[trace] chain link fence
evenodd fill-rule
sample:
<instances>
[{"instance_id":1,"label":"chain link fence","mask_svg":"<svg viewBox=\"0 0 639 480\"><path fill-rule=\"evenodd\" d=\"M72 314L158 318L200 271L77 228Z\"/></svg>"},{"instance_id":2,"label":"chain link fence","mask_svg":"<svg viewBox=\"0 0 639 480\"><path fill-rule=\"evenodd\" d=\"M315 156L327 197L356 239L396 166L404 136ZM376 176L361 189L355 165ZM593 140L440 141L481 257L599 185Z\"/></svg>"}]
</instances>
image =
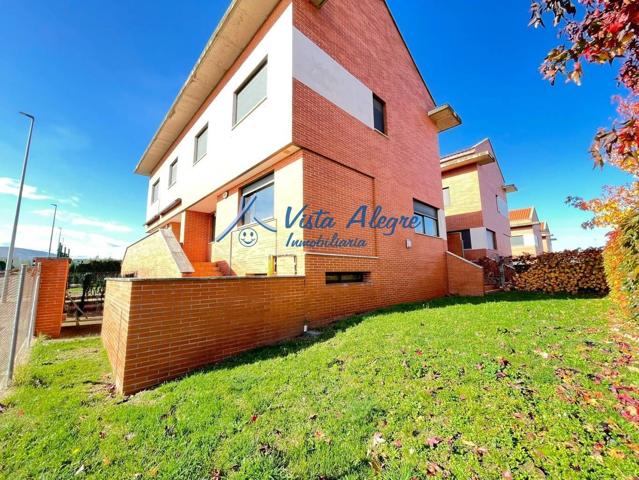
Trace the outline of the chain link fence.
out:
<instances>
[{"instance_id":1,"label":"chain link fence","mask_svg":"<svg viewBox=\"0 0 639 480\"><path fill-rule=\"evenodd\" d=\"M19 272L10 272L9 280L5 302L0 302L0 389L5 388L10 381L15 366L25 359L33 334L35 319L35 306L37 302L37 296L39 285L39 266L22 266ZM2 272L0 278L7 273Z\"/></svg>"}]
</instances>

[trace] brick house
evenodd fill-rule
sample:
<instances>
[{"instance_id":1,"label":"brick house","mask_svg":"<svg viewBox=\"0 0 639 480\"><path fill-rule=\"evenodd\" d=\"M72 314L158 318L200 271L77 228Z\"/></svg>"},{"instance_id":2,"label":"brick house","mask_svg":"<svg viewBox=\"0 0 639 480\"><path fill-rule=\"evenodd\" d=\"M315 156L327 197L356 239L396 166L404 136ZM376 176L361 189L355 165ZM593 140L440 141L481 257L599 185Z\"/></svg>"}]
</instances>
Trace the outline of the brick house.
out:
<instances>
[{"instance_id":1,"label":"brick house","mask_svg":"<svg viewBox=\"0 0 639 480\"><path fill-rule=\"evenodd\" d=\"M511 243L513 256L518 256L524 254L529 254L535 256L548 252L552 252L552 242L553 238L546 222L540 222L535 207L529 207L510 211L509 215L511 231Z\"/></svg>"},{"instance_id":2,"label":"brick house","mask_svg":"<svg viewBox=\"0 0 639 480\"><path fill-rule=\"evenodd\" d=\"M448 247L450 251L470 260L474 260L484 257L507 257L511 255L510 236L510 226L508 215L507 193L516 192L516 186L506 183L490 140L485 139L471 147L442 157L440 163L442 174L443 195L448 238Z\"/></svg>"},{"instance_id":3,"label":"brick house","mask_svg":"<svg viewBox=\"0 0 639 480\"><path fill-rule=\"evenodd\" d=\"M436 105L384 0L233 0L134 171L149 178L146 226L148 235L128 248L123 261L122 274L132 277L108 281L102 335L120 392L133 392L238 352L290 337L340 317L384 306L454 294L484 295L482 268L448 252L437 134L461 122L448 105Z\"/></svg>"}]
</instances>

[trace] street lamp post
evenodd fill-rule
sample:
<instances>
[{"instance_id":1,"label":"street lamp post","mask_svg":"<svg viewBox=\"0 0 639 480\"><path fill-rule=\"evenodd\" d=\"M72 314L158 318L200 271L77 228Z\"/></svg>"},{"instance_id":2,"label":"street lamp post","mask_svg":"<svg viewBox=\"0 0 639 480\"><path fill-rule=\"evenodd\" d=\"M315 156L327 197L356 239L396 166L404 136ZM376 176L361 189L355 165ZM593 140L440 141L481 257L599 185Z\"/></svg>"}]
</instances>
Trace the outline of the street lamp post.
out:
<instances>
[{"instance_id":1,"label":"street lamp post","mask_svg":"<svg viewBox=\"0 0 639 480\"><path fill-rule=\"evenodd\" d=\"M57 204L50 204L55 207L54 208L54 212L52 225L51 230L50 239L47 258L50 258L51 252L52 240L54 232L56 216L57 212Z\"/></svg>"},{"instance_id":2,"label":"street lamp post","mask_svg":"<svg viewBox=\"0 0 639 480\"><path fill-rule=\"evenodd\" d=\"M27 166L31 143L33 129L35 121L35 117L27 113L19 112L20 114L25 116L30 119L30 125L24 159L20 183L19 188L13 227L11 239L5 269L5 273L3 281L3 288L0 297L0 302L6 302L7 291L9 286L10 273L12 266L17 229L19 218L22 196L26 174Z\"/></svg>"}]
</instances>

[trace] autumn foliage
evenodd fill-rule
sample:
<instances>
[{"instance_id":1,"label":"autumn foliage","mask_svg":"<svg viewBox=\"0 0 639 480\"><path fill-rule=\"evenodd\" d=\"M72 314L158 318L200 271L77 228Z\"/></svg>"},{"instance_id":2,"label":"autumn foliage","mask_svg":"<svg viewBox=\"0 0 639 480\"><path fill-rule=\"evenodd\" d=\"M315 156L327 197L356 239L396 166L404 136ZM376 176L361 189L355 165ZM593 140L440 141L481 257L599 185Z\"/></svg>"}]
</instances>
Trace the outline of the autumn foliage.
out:
<instances>
[{"instance_id":1,"label":"autumn foliage","mask_svg":"<svg viewBox=\"0 0 639 480\"><path fill-rule=\"evenodd\" d=\"M631 181L628 185L607 186L599 198L588 200L577 197L568 197L567 203L593 214L592 219L584 224L585 228L604 227L613 229L604 252L606 271L613 298L627 312L638 318L639 234L639 126L639 0L539 0L532 2L530 24L536 27L544 26L543 19L546 13L553 18L553 26L561 26L560 35L567 42L552 49L548 54L541 68L542 75L553 84L559 75L578 84L582 82L583 64L608 64L618 67L617 82L625 91L625 96L617 95L612 97L618 105L617 117L609 128L599 128L589 151L596 165L601 166L607 164L618 168L630 175Z\"/></svg>"},{"instance_id":2,"label":"autumn foliage","mask_svg":"<svg viewBox=\"0 0 639 480\"><path fill-rule=\"evenodd\" d=\"M619 230L612 232L609 236L608 242L604 251L604 265L613 300L617 303L624 312L630 316L639 319L639 214L629 218L621 224Z\"/></svg>"},{"instance_id":3,"label":"autumn foliage","mask_svg":"<svg viewBox=\"0 0 639 480\"><path fill-rule=\"evenodd\" d=\"M572 294L585 293L606 294L608 290L604 269L602 254L602 248L591 248L583 250L567 250L560 252L547 253L537 257L525 256L518 257L514 260L518 273L514 278L514 286L517 290L528 291L538 291L548 293L568 293Z\"/></svg>"}]
</instances>

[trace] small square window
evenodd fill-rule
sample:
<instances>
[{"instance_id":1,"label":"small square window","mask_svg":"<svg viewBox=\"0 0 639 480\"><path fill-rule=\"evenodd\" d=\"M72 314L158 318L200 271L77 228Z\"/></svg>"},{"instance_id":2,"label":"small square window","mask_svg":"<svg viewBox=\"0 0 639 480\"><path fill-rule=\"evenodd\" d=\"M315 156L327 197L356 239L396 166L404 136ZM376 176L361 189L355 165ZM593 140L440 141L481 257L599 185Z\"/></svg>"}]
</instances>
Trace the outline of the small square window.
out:
<instances>
[{"instance_id":1,"label":"small square window","mask_svg":"<svg viewBox=\"0 0 639 480\"><path fill-rule=\"evenodd\" d=\"M202 158L206 155L207 151L208 124L196 135L195 140L195 147L194 164L198 162Z\"/></svg>"},{"instance_id":2,"label":"small square window","mask_svg":"<svg viewBox=\"0 0 639 480\"><path fill-rule=\"evenodd\" d=\"M170 164L169 169L169 187L175 184L177 180L177 164L178 160L177 158Z\"/></svg>"},{"instance_id":3,"label":"small square window","mask_svg":"<svg viewBox=\"0 0 639 480\"><path fill-rule=\"evenodd\" d=\"M386 133L385 102L375 95L373 95L373 104L374 124L374 128L382 133Z\"/></svg>"},{"instance_id":4,"label":"small square window","mask_svg":"<svg viewBox=\"0 0 639 480\"><path fill-rule=\"evenodd\" d=\"M413 201L414 209L414 215L418 220L415 230L418 233L436 237L439 236L438 211L436 208L424 203L415 200Z\"/></svg>"},{"instance_id":5,"label":"small square window","mask_svg":"<svg viewBox=\"0 0 639 480\"><path fill-rule=\"evenodd\" d=\"M522 246L525 244L524 241L524 236L522 235L515 235L511 237L511 246Z\"/></svg>"},{"instance_id":6,"label":"small square window","mask_svg":"<svg viewBox=\"0 0 639 480\"><path fill-rule=\"evenodd\" d=\"M152 184L151 191L151 203L154 203L158 201L159 195L159 184L160 180L158 179Z\"/></svg>"}]
</instances>

